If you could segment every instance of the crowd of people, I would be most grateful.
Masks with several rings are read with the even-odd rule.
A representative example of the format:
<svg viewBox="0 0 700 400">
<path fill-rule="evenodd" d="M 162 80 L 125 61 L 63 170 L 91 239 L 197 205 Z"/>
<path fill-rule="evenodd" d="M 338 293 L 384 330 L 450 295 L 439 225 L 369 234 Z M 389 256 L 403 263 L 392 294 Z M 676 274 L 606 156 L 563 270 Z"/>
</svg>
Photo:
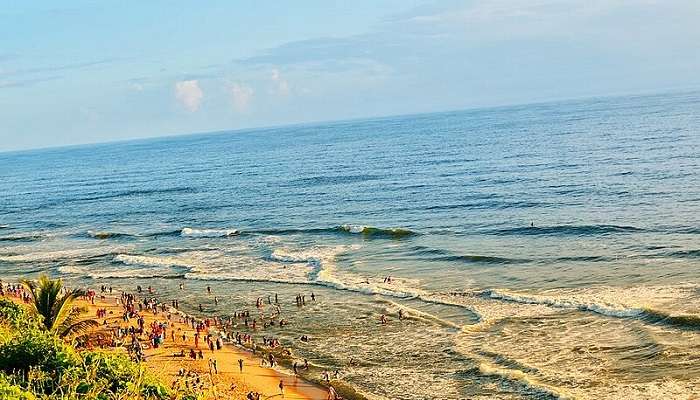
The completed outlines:
<svg viewBox="0 0 700 400">
<path fill-rule="evenodd" d="M 109 329 L 107 338 L 101 333 L 83 342 L 84 347 L 94 347 L 93 340 L 100 346 L 124 346 L 136 362 L 146 361 L 145 350 L 150 348 L 157 349 L 168 339 L 172 342 L 182 346 L 181 350 L 171 356 L 203 361 L 204 355 L 200 345 L 213 354 L 222 349 L 226 341 L 252 351 L 254 356 L 259 356 L 261 365 L 275 367 L 278 362 L 275 354 L 291 357 L 291 351 L 285 348 L 279 338 L 267 335 L 261 335 L 261 344 L 255 341 L 257 331 L 276 326 L 281 328 L 289 323 L 283 318 L 278 293 L 256 298 L 256 312 L 254 316 L 249 309 L 239 310 L 226 317 L 213 316 L 207 317 L 196 317 L 180 311 L 179 299 L 169 300 L 169 305 L 157 298 L 155 289 L 149 285 L 146 290 L 137 285 L 135 293 L 122 291 L 116 301 L 122 309 L 120 318 L 103 306 L 96 309 L 95 316 L 98 320 L 104 320 L 103 325 Z M 188 388 L 197 389 L 204 386 L 201 374 L 195 371 L 181 370 L 174 385 L 181 384 Z M 31 299 L 24 286 L 16 284 L 0 284 L 0 295 L 11 295 L 27 303 Z M 340 399 L 330 384 L 332 379 L 340 379 L 340 370 L 335 370 L 333 374 L 324 369 L 320 378 L 330 386 L 329 399 Z M 308 360 L 304 358 L 303 363 L 292 361 L 292 369 L 296 376 L 310 369 Z M 212 356 L 208 361 L 208 375 L 218 375 L 220 366 L 216 358 Z M 94 305 L 97 293 L 92 289 L 82 292 L 84 300 Z M 294 299 L 297 307 L 305 307 L 308 295 L 299 292 Z M 100 285 L 101 298 L 115 290 L 111 285 Z M 243 374 L 244 361 L 241 357 L 238 361 L 238 371 Z M 146 312 L 155 318 L 147 327 L 145 316 Z M 246 396 L 250 399 L 260 398 L 260 394 L 252 391 Z M 379 322 L 384 325 L 389 322 L 386 315 L 382 314 Z M 398 310 L 398 320 L 406 318 L 404 310 Z M 302 335 L 298 338 L 303 342 L 309 342 L 309 335 Z M 311 302 L 316 302 L 316 293 L 310 292 L 309 297 Z M 284 383 L 280 381 L 280 393 L 284 392 Z M 208 296 L 213 294 L 209 285 L 206 289 Z M 214 296 L 215 306 L 220 301 L 218 296 Z M 386 277 L 384 283 L 391 283 L 391 277 Z M 185 290 L 184 285 L 180 284 L 178 289 Z M 204 309 L 200 303 L 199 310 Z M 110 317 L 115 319 L 108 323 Z M 192 332 L 191 340 L 188 331 Z"/>
</svg>

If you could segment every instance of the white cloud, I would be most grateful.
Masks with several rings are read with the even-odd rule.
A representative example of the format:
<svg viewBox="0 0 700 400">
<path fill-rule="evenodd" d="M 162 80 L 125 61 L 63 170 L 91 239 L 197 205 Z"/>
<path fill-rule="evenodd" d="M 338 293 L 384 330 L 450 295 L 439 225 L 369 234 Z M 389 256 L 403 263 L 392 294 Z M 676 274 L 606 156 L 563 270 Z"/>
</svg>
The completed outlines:
<svg viewBox="0 0 700 400">
<path fill-rule="evenodd" d="M 245 112 L 248 108 L 251 101 L 254 95 L 254 91 L 251 87 L 246 85 L 242 83 L 232 83 L 230 86 L 230 92 L 232 97 L 233 107 L 237 112 Z"/>
<path fill-rule="evenodd" d="M 289 95 L 290 89 L 288 81 L 282 77 L 278 69 L 273 69 L 271 73 L 271 79 L 273 83 L 273 87 L 272 91 L 273 93 L 281 96 L 285 96 Z"/>
<path fill-rule="evenodd" d="M 175 83 L 175 94 L 177 99 L 185 108 L 191 112 L 197 111 L 199 108 L 204 95 L 204 94 L 197 80 L 188 80 L 184 81 L 180 81 Z"/>
</svg>

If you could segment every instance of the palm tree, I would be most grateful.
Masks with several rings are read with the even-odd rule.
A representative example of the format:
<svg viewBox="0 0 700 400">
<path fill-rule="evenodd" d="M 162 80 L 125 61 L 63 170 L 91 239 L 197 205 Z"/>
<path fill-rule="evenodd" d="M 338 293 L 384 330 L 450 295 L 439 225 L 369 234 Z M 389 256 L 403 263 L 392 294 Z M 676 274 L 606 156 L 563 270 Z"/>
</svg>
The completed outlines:
<svg viewBox="0 0 700 400">
<path fill-rule="evenodd" d="M 61 337 L 65 337 L 82 333 L 91 328 L 99 325 L 96 321 L 89 319 L 79 320 L 80 310 L 71 306 L 75 299 L 84 293 L 77 289 L 68 291 L 64 289 L 63 283 L 61 279 L 52 280 L 47 275 L 41 275 L 37 282 L 26 280 L 22 281 L 23 286 L 30 292 L 32 299 L 31 306 L 31 310 L 37 317 L 41 326 L 46 330 L 54 333 Z"/>
</svg>

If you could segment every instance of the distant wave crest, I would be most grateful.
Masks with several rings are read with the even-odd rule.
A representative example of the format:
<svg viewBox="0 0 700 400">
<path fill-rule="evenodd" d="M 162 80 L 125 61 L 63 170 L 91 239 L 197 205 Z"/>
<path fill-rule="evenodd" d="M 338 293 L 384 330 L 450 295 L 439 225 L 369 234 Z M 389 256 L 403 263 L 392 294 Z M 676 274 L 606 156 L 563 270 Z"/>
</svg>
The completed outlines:
<svg viewBox="0 0 700 400">
<path fill-rule="evenodd" d="M 501 235 L 535 235 L 558 236 L 588 236 L 603 235 L 619 233 L 625 233 L 642 232 L 644 229 L 632 226 L 612 225 L 570 225 L 538 226 L 533 226 L 510 228 L 500 229 L 491 231 L 490 234 Z"/>
</svg>

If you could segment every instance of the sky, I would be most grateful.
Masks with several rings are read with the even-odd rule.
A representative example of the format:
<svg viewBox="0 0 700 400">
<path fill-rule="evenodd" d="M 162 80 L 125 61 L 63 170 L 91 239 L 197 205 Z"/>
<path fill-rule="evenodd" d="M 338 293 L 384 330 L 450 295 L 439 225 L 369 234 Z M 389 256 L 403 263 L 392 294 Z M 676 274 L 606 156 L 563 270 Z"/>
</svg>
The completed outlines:
<svg viewBox="0 0 700 400">
<path fill-rule="evenodd" d="M 421 1 L 417 0 L 175 1 L 26 1 L 0 0 L 0 151 L 68 145 L 310 122 L 439 111 L 615 94 L 694 89 L 700 87 L 700 0 L 525 0 Z"/>
</svg>

